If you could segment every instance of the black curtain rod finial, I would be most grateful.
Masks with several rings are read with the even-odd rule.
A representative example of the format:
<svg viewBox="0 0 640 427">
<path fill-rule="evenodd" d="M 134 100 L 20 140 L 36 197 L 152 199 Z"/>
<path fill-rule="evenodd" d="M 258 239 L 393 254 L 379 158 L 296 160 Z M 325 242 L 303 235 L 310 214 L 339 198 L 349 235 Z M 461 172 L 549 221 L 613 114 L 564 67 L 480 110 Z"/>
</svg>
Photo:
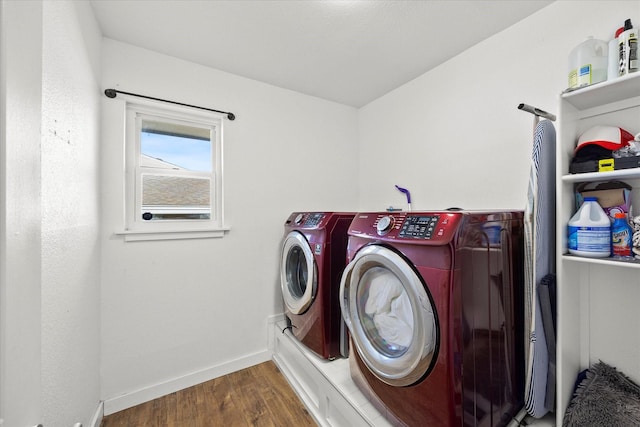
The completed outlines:
<svg viewBox="0 0 640 427">
<path fill-rule="evenodd" d="M 106 89 L 104 92 L 107 97 L 111 98 L 115 98 L 118 93 L 144 98 L 152 100 L 165 102 L 183 106 L 205 110 L 228 115 L 227 116 L 228 120 L 233 121 L 236 117 L 233 113 L 229 112 L 212 109 L 204 107 L 187 104 L 168 100 L 159 98 L 152 97 L 128 92 L 120 91 L 113 89 Z"/>
</svg>

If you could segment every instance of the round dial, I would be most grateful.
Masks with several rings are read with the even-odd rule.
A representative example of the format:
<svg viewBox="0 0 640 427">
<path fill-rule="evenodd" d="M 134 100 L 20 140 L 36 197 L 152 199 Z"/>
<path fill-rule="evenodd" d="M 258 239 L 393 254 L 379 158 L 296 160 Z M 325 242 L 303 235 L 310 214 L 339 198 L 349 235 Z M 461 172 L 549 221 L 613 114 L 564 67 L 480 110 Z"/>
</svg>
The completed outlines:
<svg viewBox="0 0 640 427">
<path fill-rule="evenodd" d="M 303 218 L 303 214 L 298 214 L 294 220 L 295 225 L 296 224 L 300 224 L 301 223 Z"/>
<path fill-rule="evenodd" d="M 380 219 L 377 224 L 377 230 L 378 234 L 383 234 L 389 231 L 392 227 L 394 222 L 392 217 L 390 216 L 385 216 Z"/>
</svg>

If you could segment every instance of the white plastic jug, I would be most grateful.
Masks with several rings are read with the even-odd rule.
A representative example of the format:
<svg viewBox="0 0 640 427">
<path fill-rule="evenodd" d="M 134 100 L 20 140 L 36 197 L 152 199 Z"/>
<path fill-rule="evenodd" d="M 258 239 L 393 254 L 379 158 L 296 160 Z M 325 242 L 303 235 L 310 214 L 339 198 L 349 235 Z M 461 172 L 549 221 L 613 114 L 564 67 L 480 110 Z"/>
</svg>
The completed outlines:
<svg viewBox="0 0 640 427">
<path fill-rule="evenodd" d="M 607 80 L 608 56 L 608 43 L 604 41 L 595 39 L 591 35 L 589 38 L 577 46 L 570 52 L 569 59 L 569 88 L 577 88 L 601 82 Z"/>
<path fill-rule="evenodd" d="M 581 207 L 571 219 L 568 224 L 568 249 L 570 253 L 581 256 L 587 257 L 598 258 L 609 257 L 611 254 L 611 222 L 608 216 L 600 206 L 597 201 L 597 197 L 586 197 Z"/>
</svg>

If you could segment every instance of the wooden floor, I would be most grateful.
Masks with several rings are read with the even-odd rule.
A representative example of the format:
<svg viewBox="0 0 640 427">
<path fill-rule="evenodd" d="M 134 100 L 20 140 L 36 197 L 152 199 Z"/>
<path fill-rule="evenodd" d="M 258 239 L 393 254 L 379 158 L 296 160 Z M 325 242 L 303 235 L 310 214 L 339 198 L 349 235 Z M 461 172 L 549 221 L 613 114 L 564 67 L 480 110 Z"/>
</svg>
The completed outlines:
<svg viewBox="0 0 640 427">
<path fill-rule="evenodd" d="M 275 364 L 269 361 L 195 386 L 104 417 L 101 427 L 159 427 L 163 426 L 180 427 L 207 427 L 222 426 L 226 427 L 245 426 L 313 426 L 317 425 Z"/>
</svg>

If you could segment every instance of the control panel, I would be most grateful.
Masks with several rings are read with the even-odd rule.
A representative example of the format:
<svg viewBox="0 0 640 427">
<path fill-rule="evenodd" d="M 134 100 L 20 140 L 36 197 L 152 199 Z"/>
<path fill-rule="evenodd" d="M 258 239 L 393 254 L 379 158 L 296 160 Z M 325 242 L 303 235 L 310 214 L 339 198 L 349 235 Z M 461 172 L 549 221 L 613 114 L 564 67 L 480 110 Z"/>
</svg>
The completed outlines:
<svg viewBox="0 0 640 427">
<path fill-rule="evenodd" d="M 464 214 L 457 212 L 401 212 L 379 213 L 358 213 L 349 227 L 349 235 L 355 235 L 389 241 L 397 241 L 401 240 L 430 245 L 444 244 L 452 239 Z"/>
<path fill-rule="evenodd" d="M 310 213 L 296 213 L 292 214 L 287 220 L 285 225 L 294 225 L 298 227 L 305 228 L 317 228 L 325 217 L 327 215 L 323 212 L 314 212 Z"/>
</svg>

